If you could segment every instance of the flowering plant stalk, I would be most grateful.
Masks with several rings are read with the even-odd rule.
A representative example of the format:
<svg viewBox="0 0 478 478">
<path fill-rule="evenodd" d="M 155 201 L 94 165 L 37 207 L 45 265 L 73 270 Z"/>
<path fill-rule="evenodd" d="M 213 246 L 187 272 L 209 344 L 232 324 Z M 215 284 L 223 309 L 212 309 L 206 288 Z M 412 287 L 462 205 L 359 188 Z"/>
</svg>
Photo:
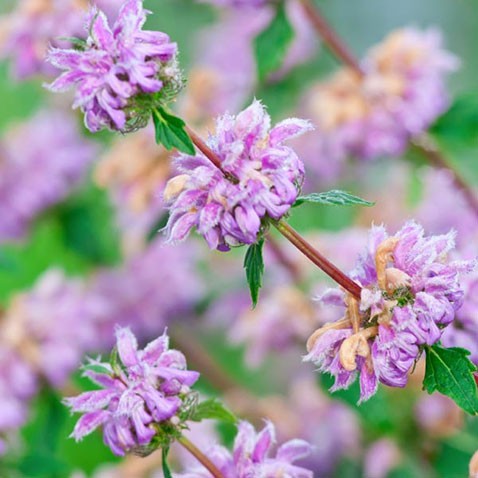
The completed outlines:
<svg viewBox="0 0 478 478">
<path fill-rule="evenodd" d="M 341 287 L 324 295 L 323 304 L 345 306 L 344 318 L 318 328 L 308 339 L 306 360 L 314 362 L 320 370 L 335 376 L 334 389 L 347 388 L 358 377 L 363 401 L 375 394 L 379 382 L 395 387 L 406 386 L 409 373 L 425 351 L 427 360 L 424 387 L 430 392 L 437 390 L 453 398 L 467 413 L 478 414 L 478 398 L 473 373 L 477 370 L 463 349 L 441 347 L 442 331 L 453 321 L 465 295 L 459 277 L 472 271 L 477 263 L 472 260 L 453 261 L 454 233 L 428 236 L 420 225 L 411 221 L 390 237 L 382 226 L 371 228 L 369 245 L 354 271 L 346 275 L 286 222 L 293 209 L 308 203 L 339 206 L 373 206 L 370 202 L 340 190 L 301 195 L 306 169 L 296 150 L 288 142 L 314 130 L 310 121 L 292 117 L 273 125 L 264 105 L 257 100 L 236 115 L 226 113 L 216 119 L 215 130 L 205 141 L 168 108 L 183 85 L 176 57 L 177 48 L 164 33 L 142 30 L 147 16 L 140 0 L 127 0 L 111 28 L 103 13 L 92 7 L 87 20 L 88 38 L 78 49 L 51 49 L 50 62 L 64 71 L 49 87 L 53 92 L 75 87 L 75 106 L 84 111 L 86 127 L 93 133 L 104 127 L 125 133 L 145 125 L 152 116 L 157 141 L 167 149 L 179 150 L 173 161 L 176 173 L 167 183 L 162 197 L 170 211 L 165 230 L 169 244 L 185 240 L 193 228 L 204 238 L 210 249 L 226 252 L 235 247 L 247 245 L 244 263 L 253 305 L 257 304 L 264 271 L 263 247 L 272 226 L 300 252 Z M 178 440 L 216 476 L 227 476 L 231 467 L 244 475 L 285 466 L 291 476 L 310 476 L 292 463 L 308 451 L 304 443 L 287 444 L 278 449 L 276 458 L 268 458 L 274 431 L 268 426 L 258 436 L 248 424 L 240 425 L 233 454 L 215 447 L 208 462 L 180 433 L 195 414 L 190 389 L 199 376 L 185 369 L 185 357 L 177 351 L 168 351 L 167 336 L 156 340 L 139 352 L 133 335 L 125 329 L 118 329 L 117 346 L 121 363 L 92 363 L 85 374 L 105 388 L 66 401 L 73 410 L 86 413 L 78 423 L 72 436 L 79 439 L 101 425 L 105 441 L 118 456 L 131 451 L 145 455 L 159 446 L 167 450 L 173 440 Z M 301 2 L 329 46 L 352 71 L 352 84 L 368 75 L 308 0 Z M 428 115 L 421 126 L 429 123 Z"/>
</svg>

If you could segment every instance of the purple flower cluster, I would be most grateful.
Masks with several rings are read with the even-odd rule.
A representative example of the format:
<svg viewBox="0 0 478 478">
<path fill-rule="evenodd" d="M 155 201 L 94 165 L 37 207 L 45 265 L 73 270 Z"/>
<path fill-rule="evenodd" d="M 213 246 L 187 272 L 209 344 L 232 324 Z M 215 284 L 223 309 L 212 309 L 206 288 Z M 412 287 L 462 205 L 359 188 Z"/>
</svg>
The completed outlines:
<svg viewBox="0 0 478 478">
<path fill-rule="evenodd" d="M 190 391 L 190 387 L 200 378 L 197 372 L 187 370 L 185 356 L 180 352 L 169 348 L 169 338 L 166 333 L 148 344 L 143 350 L 139 350 L 136 338 L 128 328 L 118 328 L 116 334 L 118 356 L 121 363 L 114 365 L 93 360 L 83 373 L 102 389 L 83 393 L 76 397 L 65 399 L 66 404 L 75 412 L 84 413 L 75 426 L 72 436 L 78 441 L 99 427 L 103 428 L 104 443 L 109 446 L 114 454 L 122 456 L 131 451 L 143 453 L 160 430 L 160 426 L 166 422 L 176 424 L 177 415 Z"/>
<path fill-rule="evenodd" d="M 0 363 L 2 371 L 0 377 L 0 455 L 5 448 L 1 435 L 9 434 L 24 424 L 27 418 L 29 401 L 38 390 L 43 380 L 55 387 L 63 386 L 67 378 L 80 362 L 84 352 L 94 341 L 95 334 L 90 321 L 90 303 L 85 300 L 84 288 L 79 281 L 66 279 L 59 270 L 48 270 L 38 281 L 30 291 L 15 296 L 3 314 L 0 329 Z"/>
<path fill-rule="evenodd" d="M 52 91 L 57 92 L 76 87 L 74 108 L 80 108 L 85 114 L 85 123 L 88 129 L 94 132 L 106 127 L 115 130 L 123 131 L 145 125 L 150 116 L 151 108 L 160 101 L 159 93 L 168 90 L 168 94 L 179 87 L 180 77 L 175 61 L 177 47 L 175 43 L 171 43 L 168 36 L 161 32 L 142 30 L 148 12 L 143 9 L 142 0 L 127 0 L 122 7 L 113 26 L 109 26 L 106 15 L 95 7 L 90 9 L 86 26 L 88 37 L 83 49 L 71 49 L 51 48 L 48 59 L 54 66 L 65 71 L 48 87 Z"/>
<path fill-rule="evenodd" d="M 86 294 L 85 286 L 81 281 L 66 278 L 60 270 L 52 269 L 43 274 L 30 291 L 15 296 L 5 314 L 2 326 L 2 339 L 20 351 L 37 374 L 45 379 L 53 386 L 58 387 L 63 385 L 73 370 L 78 366 L 85 351 L 90 349 L 91 345 L 95 343 L 95 333 L 91 319 L 92 311 L 92 304 L 85 300 Z"/>
<path fill-rule="evenodd" d="M 88 168 L 94 159 L 96 148 L 92 142 L 81 137 L 75 119 L 70 115 L 60 110 L 45 110 L 38 113 L 31 119 L 8 132 L 0 145 L 0 194 L 2 199 L 0 209 L 2 219 L 0 227 L 0 242 L 9 241 L 21 238 L 25 235 L 32 220 L 45 209 L 64 199 L 77 184 L 84 178 Z"/>
<path fill-rule="evenodd" d="M 422 227 L 413 222 L 409 222 L 393 236 L 389 236 L 383 227 L 373 227 L 370 234 L 368 249 L 350 276 L 363 287 L 360 304 L 350 297 L 345 297 L 347 312 L 345 318 L 333 324 L 328 324 L 310 337 L 308 345 L 309 353 L 304 359 L 317 363 L 321 371 L 332 373 L 336 380 L 333 390 L 348 387 L 360 374 L 361 400 L 365 400 L 375 393 L 379 381 L 389 386 L 404 387 L 408 379 L 408 373 L 417 359 L 423 346 L 433 344 L 440 340 L 444 328 L 454 320 L 456 312 L 463 303 L 464 291 L 459 282 L 460 273 L 469 273 L 475 266 L 475 261 L 448 261 L 447 256 L 454 247 L 454 232 L 443 235 L 426 237 Z M 328 293 L 323 300 L 336 303 L 340 298 L 341 291 Z"/>
<path fill-rule="evenodd" d="M 8 442 L 10 435 L 25 423 L 28 417 L 28 403 L 32 396 L 37 392 L 38 386 L 37 378 L 31 367 L 19 356 L 18 352 L 6 344 L 2 344 L 0 348 L 0 456 L 4 455 L 8 450 Z"/>
<path fill-rule="evenodd" d="M 305 441 L 297 439 L 291 440 L 280 446 L 274 456 L 270 456 L 275 440 L 275 432 L 273 424 L 268 422 L 261 432 L 257 433 L 252 425 L 247 422 L 242 421 L 239 425 L 232 453 L 220 445 L 214 446 L 205 454 L 215 464 L 225 478 L 269 477 L 284 476 L 291 478 L 313 478 L 313 472 L 293 463 L 308 456 L 312 450 L 311 446 Z M 203 467 L 195 467 L 178 476 L 182 478 L 208 478 L 212 475 Z"/>
<path fill-rule="evenodd" d="M 465 294 L 463 305 L 460 309 L 454 322 L 444 331 L 442 339 L 443 344 L 447 347 L 461 347 L 471 351 L 470 359 L 476 364 L 478 364 L 478 271 L 475 271 L 463 280 L 463 286 Z"/>
<path fill-rule="evenodd" d="M 88 3 L 76 0 L 20 0 L 16 9 L 0 18 L 0 59 L 9 58 L 13 61 L 12 69 L 15 76 L 21 79 L 37 74 L 42 74 L 52 76 L 58 72 L 52 65 L 48 64 L 45 60 L 49 46 L 64 47 L 72 46 L 67 38 L 83 36 L 83 26 L 82 15 Z M 112 16 L 123 0 L 96 0 L 94 3 L 103 8 Z"/>
<path fill-rule="evenodd" d="M 327 82 L 314 86 L 304 99 L 305 115 L 314 121 L 320 134 L 313 138 L 307 138 L 301 146 L 301 155 L 309 168 L 317 172 L 320 180 L 333 180 L 342 170 L 346 160 L 350 155 L 366 160 L 384 156 L 394 156 L 402 154 L 411 138 L 425 131 L 448 106 L 449 102 L 445 84 L 445 75 L 458 67 L 458 60 L 442 48 L 441 34 L 435 28 L 424 31 L 408 28 L 391 33 L 384 42 L 371 50 L 362 63 L 364 73 L 363 77 L 348 69 L 342 70 Z"/>
<path fill-rule="evenodd" d="M 29 291 L 15 296 L 4 313 L 0 325 L 0 363 L 3 371 L 0 375 L 0 452 L 6 446 L 2 441 L 2 436 L 9 435 L 25 423 L 29 402 L 43 381 L 54 387 L 63 387 L 71 374 L 78 366 L 85 353 L 110 348 L 114 324 L 130 325 L 144 337 L 155 335 L 172 319 L 182 317 L 191 311 L 201 292 L 201 287 L 194 269 L 194 252 L 183 247 L 164 249 L 162 241 L 156 241 L 144 252 L 130 259 L 123 268 L 102 271 L 88 281 L 66 278 L 62 272 L 56 269 L 48 270 Z M 162 288 L 158 294 L 158 283 Z"/>
<path fill-rule="evenodd" d="M 283 145 L 284 141 L 310 130 L 311 126 L 306 120 L 288 119 L 271 128 L 269 116 L 259 101 L 255 101 L 249 107 L 236 116 L 224 115 L 217 120 L 216 133 L 209 138 L 208 144 L 221 160 L 221 170 L 202 155 L 190 156 L 182 154 L 175 161 L 180 174 L 169 181 L 164 194 L 165 199 L 170 205 L 170 218 L 166 228 L 169 241 L 182 241 L 194 226 L 205 238 L 210 248 L 225 251 L 232 246 L 255 243 L 267 217 L 277 221 L 286 214 L 297 198 L 304 174 L 303 164 L 292 149 Z"/>
</svg>

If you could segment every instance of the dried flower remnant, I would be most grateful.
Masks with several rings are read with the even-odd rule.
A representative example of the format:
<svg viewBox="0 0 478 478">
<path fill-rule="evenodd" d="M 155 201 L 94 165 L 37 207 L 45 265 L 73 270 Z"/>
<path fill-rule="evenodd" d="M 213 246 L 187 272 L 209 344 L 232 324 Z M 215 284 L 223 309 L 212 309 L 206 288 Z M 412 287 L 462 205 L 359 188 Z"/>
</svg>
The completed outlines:
<svg viewBox="0 0 478 478">
<path fill-rule="evenodd" d="M 245 478 L 253 476 L 286 476 L 292 478 L 313 478 L 313 472 L 301 466 L 293 463 L 308 456 L 312 452 L 312 448 L 305 440 L 295 439 L 291 440 L 279 446 L 276 453 L 271 457 L 272 449 L 275 443 L 275 430 L 273 424 L 268 422 L 258 434 L 250 423 L 243 421 L 238 425 L 238 433 L 235 439 L 232 453 L 220 445 L 213 446 L 206 454 L 217 467 L 225 478 Z M 212 475 L 204 468 L 194 467 L 177 476 L 183 478 L 208 478 Z"/>
<path fill-rule="evenodd" d="M 329 324 L 318 330 L 309 339 L 306 360 L 315 362 L 321 371 L 331 373 L 336 379 L 333 390 L 348 387 L 360 374 L 361 400 L 365 400 L 375 393 L 379 381 L 389 386 L 404 387 L 408 379 L 408 374 L 420 354 L 420 347 L 434 344 L 440 340 L 444 328 L 454 321 L 456 312 L 463 303 L 464 292 L 459 282 L 459 276 L 463 273 L 469 273 L 475 266 L 475 261 L 447 261 L 447 255 L 454 249 L 454 232 L 439 236 L 426 237 L 422 227 L 413 222 L 409 222 L 393 236 L 388 236 L 384 228 L 375 226 L 371 229 L 367 252 L 361 256 L 357 266 L 350 276 L 363 287 L 358 318 L 353 299 L 345 297 L 347 308 L 345 317 L 338 322 Z M 325 300 L 333 295 L 329 293 Z"/>
<path fill-rule="evenodd" d="M 164 433 L 161 427 L 172 428 L 180 427 L 181 421 L 181 413 L 187 401 L 191 386 L 196 382 L 199 376 L 197 372 L 187 370 L 185 356 L 180 352 L 169 348 L 169 338 L 166 333 L 148 344 L 143 350 L 139 350 L 135 337 L 128 328 L 118 328 L 116 334 L 116 344 L 119 364 L 91 361 L 92 367 L 85 370 L 84 375 L 102 388 L 98 390 L 83 393 L 76 397 L 68 398 L 64 402 L 75 412 L 84 413 L 78 421 L 71 436 L 78 441 L 99 427 L 103 428 L 104 441 L 116 455 L 122 456 L 129 452 L 147 454 L 155 449 L 154 438 Z"/>
<path fill-rule="evenodd" d="M 13 241 L 23 238 L 27 233 L 31 221 L 38 215 L 49 207 L 63 200 L 84 177 L 95 156 L 96 148 L 94 144 L 81 136 L 74 117 L 62 110 L 43 110 L 24 123 L 20 124 L 8 131 L 0 146 L 0 194 L 2 198 L 0 209 L 2 217 L 0 228 L 0 242 Z"/>
<path fill-rule="evenodd" d="M 412 137 L 424 132 L 450 104 L 445 84 L 445 76 L 457 68 L 459 60 L 442 48 L 441 34 L 435 28 L 423 31 L 411 28 L 405 28 L 391 33 L 382 43 L 371 50 L 362 62 L 364 73 L 363 77 L 351 69 L 344 68 L 328 81 L 314 87 L 304 98 L 304 114 L 316 124 L 320 134 L 312 138 L 305 138 L 300 147 L 300 152 L 308 167 L 330 180 L 336 178 L 342 171 L 347 157 L 352 156 L 367 160 L 383 156 L 395 156 L 403 153 Z"/>
<path fill-rule="evenodd" d="M 182 154 L 175 161 L 180 174 L 169 181 L 164 194 L 165 199 L 170 205 L 170 217 L 166 229 L 169 241 L 180 241 L 186 238 L 193 227 L 205 238 L 210 248 L 226 251 L 232 246 L 256 243 L 267 218 L 278 220 L 286 214 L 298 196 L 304 173 L 302 163 L 293 150 L 282 143 L 287 140 L 310 130 L 311 126 L 306 120 L 288 119 L 271 128 L 269 116 L 260 102 L 255 101 L 249 107 L 236 116 L 226 115 L 217 119 L 216 132 L 209 139 L 209 146 L 221 160 L 221 171 L 202 155 L 190 156 Z"/>
<path fill-rule="evenodd" d="M 181 75 L 176 62 L 177 44 L 171 43 L 167 34 L 161 32 L 142 30 L 148 11 L 143 9 L 142 0 L 127 0 L 122 7 L 112 27 L 108 24 L 106 15 L 95 7 L 90 8 L 87 24 L 88 37 L 83 49 L 71 49 L 51 48 L 48 58 L 51 64 L 64 71 L 55 81 L 48 86 L 51 91 L 58 92 L 75 88 L 75 99 L 73 107 L 81 109 L 85 115 L 85 124 L 90 131 L 95 132 L 105 128 L 120 131 L 126 131 L 145 126 L 151 115 L 152 110 L 178 91 L 182 85 Z"/>
</svg>

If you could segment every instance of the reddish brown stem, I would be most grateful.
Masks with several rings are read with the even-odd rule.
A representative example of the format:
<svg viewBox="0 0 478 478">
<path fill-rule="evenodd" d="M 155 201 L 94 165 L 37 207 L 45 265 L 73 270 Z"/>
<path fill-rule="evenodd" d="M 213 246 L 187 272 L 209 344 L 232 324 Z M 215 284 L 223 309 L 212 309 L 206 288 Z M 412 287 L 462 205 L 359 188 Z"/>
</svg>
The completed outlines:
<svg viewBox="0 0 478 478">
<path fill-rule="evenodd" d="M 186 130 L 192 141 L 197 148 L 213 163 L 216 167 L 222 171 L 221 158 L 213 151 L 212 151 L 198 134 L 188 126 L 186 126 Z"/>
<path fill-rule="evenodd" d="M 280 221 L 274 225 L 280 233 L 300 251 L 329 276 L 346 290 L 354 297 L 358 300 L 360 300 L 361 294 L 361 287 L 355 282 L 347 276 L 339 269 L 327 259 L 310 244 L 296 231 L 288 224 L 284 221 Z"/>
<path fill-rule="evenodd" d="M 190 453 L 211 473 L 214 478 L 224 478 L 222 473 L 211 460 L 196 447 L 193 443 L 183 436 L 177 439 L 179 443 Z"/>
<path fill-rule="evenodd" d="M 456 169 L 439 150 L 431 137 L 423 133 L 422 135 L 414 139 L 413 143 L 418 150 L 423 154 L 434 167 L 448 170 L 452 175 L 452 179 L 455 187 L 461 191 L 470 208 L 478 218 L 478 196 L 463 178 Z"/>
<path fill-rule="evenodd" d="M 319 10 L 314 4 L 312 0 L 299 0 L 307 16 L 315 29 L 326 45 L 336 57 L 342 61 L 346 65 L 355 71 L 358 75 L 363 76 L 363 71 L 355 57 L 344 43 L 339 36 L 322 15 Z"/>
</svg>

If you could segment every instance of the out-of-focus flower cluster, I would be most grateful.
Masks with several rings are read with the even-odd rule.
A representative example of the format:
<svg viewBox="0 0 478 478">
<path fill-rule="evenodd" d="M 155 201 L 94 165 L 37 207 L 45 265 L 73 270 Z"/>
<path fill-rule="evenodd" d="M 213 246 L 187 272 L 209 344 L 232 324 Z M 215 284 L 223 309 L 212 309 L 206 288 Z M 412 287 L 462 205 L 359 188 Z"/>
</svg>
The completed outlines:
<svg viewBox="0 0 478 478">
<path fill-rule="evenodd" d="M 232 246 L 255 243 L 268 217 L 277 220 L 286 214 L 298 196 L 303 179 L 303 164 L 293 150 L 282 143 L 287 140 L 309 131 L 311 127 L 307 121 L 296 119 L 287 119 L 271 128 L 271 119 L 260 102 L 255 101 L 249 107 L 236 116 L 225 115 L 217 120 L 216 131 L 209 139 L 209 146 L 221 161 L 221 169 L 217 168 L 204 155 L 190 156 L 182 154 L 176 158 L 176 166 L 180 174 L 169 181 L 164 193 L 165 199 L 170 205 L 170 216 L 167 227 L 169 241 L 182 241 L 194 226 L 204 237 L 211 249 L 228 250 Z"/>
<path fill-rule="evenodd" d="M 75 37 L 85 38 L 82 17 L 89 5 L 86 0 L 19 0 L 15 9 L 11 12 L 0 17 L 0 58 L 4 59 L 9 58 L 12 63 L 12 70 L 15 76 L 22 79 L 38 74 L 51 76 L 57 73 L 56 69 L 45 61 L 48 49 L 52 44 L 56 47 L 68 47 L 72 46 L 70 38 Z M 117 10 L 124 0 L 95 0 L 95 4 L 106 12 L 110 18 L 114 18 Z"/>
<path fill-rule="evenodd" d="M 2 218 L 0 226 L 0 243 L 24 238 L 33 219 L 49 207 L 63 200 L 86 175 L 88 168 L 94 160 L 97 149 L 93 142 L 81 137 L 75 118 L 61 110 L 52 109 L 41 111 L 27 121 L 18 125 L 7 132 L 0 143 L 0 194 L 2 198 L 0 207 Z"/>
<path fill-rule="evenodd" d="M 117 138 L 111 147 L 104 155 L 95 169 L 94 176 L 97 184 L 107 189 L 115 210 L 117 224 L 122 235 L 125 252 L 129 253 L 139 250 L 144 247 L 145 241 L 162 216 L 168 212 L 164 209 L 163 190 L 171 174 L 171 153 L 155 143 L 153 131 L 147 128 L 121 138 Z"/>
<path fill-rule="evenodd" d="M 410 27 L 392 33 L 379 45 L 371 49 L 362 63 L 363 76 L 350 69 L 344 68 L 327 81 L 316 85 L 303 98 L 304 110 L 301 114 L 312 119 L 319 133 L 301 141 L 299 150 L 308 168 L 317 174 L 317 179 L 322 182 L 334 180 L 343 170 L 347 158 L 354 157 L 365 160 L 386 156 L 396 156 L 402 154 L 413 137 L 425 131 L 448 106 L 449 101 L 445 83 L 445 75 L 458 67 L 458 59 L 442 48 L 442 39 L 440 33 L 433 29 L 422 31 Z"/>
<path fill-rule="evenodd" d="M 183 114 L 191 121 L 207 123 L 212 118 L 227 112 L 236 113 L 253 94 L 258 82 L 254 54 L 253 41 L 267 26 L 274 16 L 275 7 L 258 2 L 253 5 L 248 2 L 240 8 L 228 4 L 232 9 L 222 12 L 217 24 L 207 29 L 200 37 L 194 66 L 189 74 L 188 85 L 181 106 Z M 275 81 L 281 79 L 295 67 L 311 59 L 318 47 L 318 40 L 299 2 L 295 0 L 286 2 L 286 14 L 294 30 L 294 38 L 286 54 L 280 70 L 274 72 L 268 80 Z"/>
</svg>

